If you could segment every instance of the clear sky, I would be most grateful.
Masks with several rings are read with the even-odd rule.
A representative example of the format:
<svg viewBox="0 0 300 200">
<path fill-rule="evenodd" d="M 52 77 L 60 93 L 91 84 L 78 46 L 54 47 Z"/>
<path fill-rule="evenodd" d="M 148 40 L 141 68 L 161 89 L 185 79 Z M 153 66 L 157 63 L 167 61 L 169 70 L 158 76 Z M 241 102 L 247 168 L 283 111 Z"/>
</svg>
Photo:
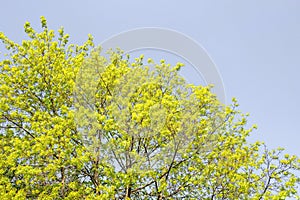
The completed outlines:
<svg viewBox="0 0 300 200">
<path fill-rule="evenodd" d="M 23 1 L 1 0 L 0 30 L 12 39 L 18 41 L 26 38 L 23 29 L 23 24 L 28 20 L 35 28 L 39 27 L 39 18 L 42 14 L 47 18 L 49 27 L 56 30 L 61 26 L 65 27 L 66 32 L 71 35 L 71 41 L 75 43 L 81 43 L 87 39 L 87 34 L 90 33 L 94 36 L 96 45 L 100 43 L 111 36 L 134 28 L 149 27 L 161 27 L 175 30 L 190 36 L 205 48 L 219 69 L 226 89 L 227 103 L 233 97 L 237 98 L 240 104 L 240 110 L 251 113 L 250 123 L 257 123 L 259 128 L 253 138 L 265 141 L 270 148 L 280 146 L 286 148 L 288 153 L 300 155 L 299 147 L 300 101 L 300 54 L 300 1 L 294 0 L 278 0 L 218 1 L 214 0 L 206 1 L 199 0 L 189 1 L 159 0 L 145 1 L 141 0 L 123 1 L 110 0 L 106 1 L 47 0 L 39 1 L 29 0 Z"/>
</svg>

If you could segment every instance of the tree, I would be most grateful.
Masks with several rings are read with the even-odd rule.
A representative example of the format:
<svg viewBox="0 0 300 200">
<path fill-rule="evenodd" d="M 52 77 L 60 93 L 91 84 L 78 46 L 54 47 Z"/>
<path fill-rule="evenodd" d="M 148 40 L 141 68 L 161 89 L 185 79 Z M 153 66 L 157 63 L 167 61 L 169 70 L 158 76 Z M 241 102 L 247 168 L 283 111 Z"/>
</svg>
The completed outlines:
<svg viewBox="0 0 300 200">
<path fill-rule="evenodd" d="M 82 45 L 68 45 L 69 35 L 64 33 L 63 28 L 59 29 L 57 39 L 54 31 L 48 29 L 45 18 L 41 17 L 42 31 L 38 33 L 26 22 L 24 27 L 29 39 L 17 44 L 0 32 L 0 38 L 10 53 L 0 63 L 0 194 L 3 199 L 284 199 L 290 197 L 297 197 L 299 158 L 287 154 L 282 155 L 283 149 L 269 150 L 262 142 L 248 143 L 247 138 L 255 126 L 247 128 L 247 116 L 237 110 L 238 104 L 234 98 L 230 106 L 222 105 L 210 90 L 211 86 L 198 86 L 187 84 L 178 72 L 183 65 L 179 63 L 172 67 L 163 60 L 157 64 L 150 59 L 145 62 L 142 56 L 133 61 L 120 50 L 110 51 L 108 59 L 100 54 L 101 48 L 94 48 L 92 36 Z"/>
</svg>

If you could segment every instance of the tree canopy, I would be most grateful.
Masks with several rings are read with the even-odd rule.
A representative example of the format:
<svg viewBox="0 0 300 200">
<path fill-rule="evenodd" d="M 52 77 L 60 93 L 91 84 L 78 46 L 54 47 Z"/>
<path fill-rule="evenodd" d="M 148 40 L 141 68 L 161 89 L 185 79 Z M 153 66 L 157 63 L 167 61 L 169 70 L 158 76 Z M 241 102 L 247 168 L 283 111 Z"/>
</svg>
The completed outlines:
<svg viewBox="0 0 300 200">
<path fill-rule="evenodd" d="M 23 27 L 29 38 L 20 44 L 8 39 L 1 31 L 0 38 L 8 51 L 5 58 L 0 61 L 0 194 L 2 199 L 281 199 L 298 197 L 297 190 L 299 179 L 296 175 L 299 171 L 299 157 L 285 154 L 283 149 L 269 150 L 263 142 L 250 143 L 247 139 L 256 126 L 247 126 L 247 116 L 238 111 L 238 103 L 234 98 L 230 105 L 223 105 L 211 91 L 211 86 L 199 86 L 188 83 L 178 74 L 183 64 L 172 66 L 163 61 L 156 63 L 149 58 L 146 62 L 143 56 L 133 60 L 120 50 L 110 51 L 106 56 L 102 55 L 101 48 L 95 47 L 91 34 L 83 45 L 68 44 L 69 35 L 61 28 L 58 33 L 48 28 L 45 17 L 41 17 L 42 31 L 37 33 L 27 21 Z"/>
</svg>

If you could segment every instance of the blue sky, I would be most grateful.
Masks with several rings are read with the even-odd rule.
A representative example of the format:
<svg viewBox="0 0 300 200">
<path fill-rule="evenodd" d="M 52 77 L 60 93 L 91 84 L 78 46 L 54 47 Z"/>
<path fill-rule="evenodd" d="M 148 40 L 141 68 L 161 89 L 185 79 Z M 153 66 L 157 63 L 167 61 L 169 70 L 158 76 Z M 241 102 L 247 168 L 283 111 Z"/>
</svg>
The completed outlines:
<svg viewBox="0 0 300 200">
<path fill-rule="evenodd" d="M 299 143 L 300 95 L 300 80 L 299 76 L 300 68 L 300 2 L 295 0 L 235 1 L 204 1 L 200 0 L 188 1 L 174 1 L 160 0 L 144 1 L 140 0 L 124 1 L 94 1 L 90 0 L 82 1 L 66 1 L 50 0 L 36 1 L 32 0 L 22 1 L 7 1 L 1 1 L 0 24 L 0 29 L 10 38 L 17 41 L 24 39 L 23 24 L 28 20 L 35 28 L 39 27 L 39 18 L 42 14 L 47 18 L 49 27 L 56 30 L 62 25 L 71 36 L 71 41 L 75 43 L 83 43 L 87 38 L 87 34 L 91 33 L 95 39 L 95 43 L 98 44 L 115 34 L 135 28 L 148 27 L 158 27 L 176 30 L 192 38 L 204 47 L 217 66 L 222 77 L 226 91 L 227 103 L 233 97 L 237 98 L 240 104 L 240 110 L 250 113 L 250 123 L 257 123 L 259 128 L 252 139 L 265 140 L 268 146 L 273 148 L 279 146 L 286 148 L 289 153 L 300 156 Z"/>
</svg>

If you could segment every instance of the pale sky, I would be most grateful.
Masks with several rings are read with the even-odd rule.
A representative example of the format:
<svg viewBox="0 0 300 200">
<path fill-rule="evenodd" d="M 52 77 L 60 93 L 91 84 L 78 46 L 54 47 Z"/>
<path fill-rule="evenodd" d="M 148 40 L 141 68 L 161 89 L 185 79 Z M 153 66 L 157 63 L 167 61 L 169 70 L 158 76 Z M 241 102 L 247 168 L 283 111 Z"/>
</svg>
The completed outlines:
<svg viewBox="0 0 300 200">
<path fill-rule="evenodd" d="M 40 27 L 39 18 L 42 14 L 47 18 L 49 28 L 56 30 L 61 26 L 65 26 L 65 31 L 71 35 L 71 41 L 75 43 L 83 43 L 87 38 L 87 34 L 91 33 L 95 39 L 95 43 L 99 44 L 113 35 L 136 28 L 149 27 L 158 27 L 171 29 L 182 33 L 192 38 L 204 47 L 217 66 L 222 77 L 226 91 L 227 103 L 233 96 L 237 98 L 240 104 L 240 110 L 245 113 L 250 112 L 250 123 L 258 123 L 258 130 L 252 138 L 266 141 L 267 145 L 272 148 L 280 146 L 286 148 L 287 152 L 300 156 L 299 145 L 300 103 L 300 55 L 300 1 L 294 0 L 280 0 L 217 1 L 213 0 L 207 1 L 198 0 L 190 1 L 159 0 L 145 1 L 140 0 L 124 1 L 111 0 L 107 1 L 46 0 L 40 1 L 29 0 L 25 1 L 1 0 L 0 30 L 13 40 L 19 41 L 26 39 L 23 29 L 24 21 L 29 21 L 35 28 Z M 2 45 L 0 51 L 4 51 Z M 147 52 L 143 52 L 147 58 Z"/>
</svg>

